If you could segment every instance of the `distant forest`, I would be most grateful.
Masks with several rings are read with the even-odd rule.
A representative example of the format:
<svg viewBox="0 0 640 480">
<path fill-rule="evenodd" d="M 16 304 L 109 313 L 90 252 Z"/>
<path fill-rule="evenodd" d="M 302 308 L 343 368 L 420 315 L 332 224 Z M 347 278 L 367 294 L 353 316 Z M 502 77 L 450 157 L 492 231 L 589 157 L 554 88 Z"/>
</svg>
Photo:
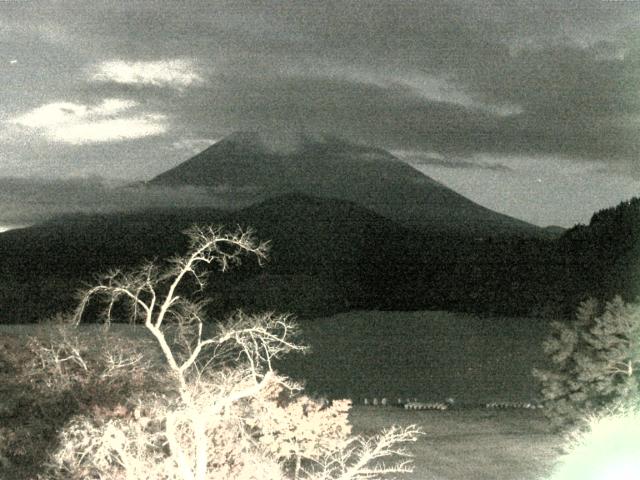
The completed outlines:
<svg viewBox="0 0 640 480">
<path fill-rule="evenodd" d="M 186 241 L 181 232 L 192 223 L 253 226 L 259 238 L 272 240 L 270 260 L 263 269 L 250 260 L 228 275 L 211 272 L 209 288 L 201 294 L 211 298 L 210 313 L 213 319 L 235 309 L 288 311 L 302 317 L 321 316 L 354 309 L 403 310 L 437 309 L 491 315 L 551 317 L 571 317 L 577 304 L 589 296 L 607 300 L 618 294 L 630 302 L 640 296 L 640 197 L 595 213 L 588 225 L 577 225 L 556 238 L 478 237 L 411 230 L 349 202 L 290 194 L 232 213 L 208 209 L 154 210 L 136 213 L 61 217 L 45 224 L 0 235 L 0 323 L 29 323 L 75 307 L 75 291 L 84 283 L 91 283 L 95 274 L 116 267 L 131 268 L 146 258 L 159 261 L 186 250 Z"/>
</svg>

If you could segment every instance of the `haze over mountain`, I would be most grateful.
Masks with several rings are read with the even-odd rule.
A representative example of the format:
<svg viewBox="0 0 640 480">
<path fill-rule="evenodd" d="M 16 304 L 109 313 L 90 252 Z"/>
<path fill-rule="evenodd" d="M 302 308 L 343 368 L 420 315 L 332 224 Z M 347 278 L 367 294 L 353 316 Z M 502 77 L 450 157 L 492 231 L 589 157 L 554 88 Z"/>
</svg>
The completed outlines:
<svg viewBox="0 0 640 480">
<path fill-rule="evenodd" d="M 357 145 L 326 135 L 238 132 L 223 139 L 190 159 L 150 180 L 149 185 L 181 186 L 186 185 L 213 187 L 218 193 L 226 188 L 231 196 L 236 190 L 249 191 L 258 199 L 269 198 L 291 192 L 299 192 L 320 197 L 335 198 L 354 202 L 407 227 L 425 229 L 430 231 L 463 233 L 473 235 L 508 235 L 549 236 L 543 229 L 520 220 L 501 214 L 479 205 L 420 172 L 383 149 Z"/>
</svg>

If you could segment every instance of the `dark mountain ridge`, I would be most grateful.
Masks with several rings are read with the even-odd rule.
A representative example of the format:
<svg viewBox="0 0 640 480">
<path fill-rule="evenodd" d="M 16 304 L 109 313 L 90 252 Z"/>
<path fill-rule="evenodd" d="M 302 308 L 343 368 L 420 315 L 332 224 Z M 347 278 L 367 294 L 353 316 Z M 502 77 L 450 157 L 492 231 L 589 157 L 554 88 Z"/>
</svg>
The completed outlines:
<svg viewBox="0 0 640 480">
<path fill-rule="evenodd" d="M 0 266 L 0 322 L 36 321 L 39 317 L 73 307 L 73 292 L 83 282 L 91 282 L 95 274 L 117 267 L 129 268 L 147 259 L 159 261 L 187 251 L 187 241 L 182 232 L 193 223 L 221 225 L 231 230 L 240 226 L 255 229 L 257 238 L 271 241 L 270 260 L 265 268 L 260 268 L 253 262 L 247 262 L 239 269 L 228 275 L 212 275 L 212 288 L 208 293 L 230 308 L 237 308 L 255 303 L 255 291 L 236 295 L 235 286 L 257 275 L 269 275 L 272 283 L 294 282 L 302 290 L 311 284 L 317 293 L 319 285 L 328 286 L 337 305 L 356 305 L 362 308 L 371 303 L 377 295 L 373 285 L 390 262 L 387 256 L 406 252 L 404 245 L 412 233 L 387 219 L 349 202 L 315 198 L 296 193 L 267 200 L 242 210 L 231 212 L 205 208 L 183 209 L 159 209 L 123 214 L 66 215 L 36 226 L 0 234 L 0 251 L 5 259 Z M 271 308 L 283 308 L 270 303 Z"/>
<path fill-rule="evenodd" d="M 640 295 L 640 198 L 594 214 L 591 224 L 570 228 L 557 240 L 519 237 L 478 239 L 458 234 L 414 231 L 351 202 L 290 193 L 232 212 L 206 208 L 158 209 L 126 214 L 68 215 L 42 224 L 0 234 L 0 323 L 33 322 L 75 306 L 74 291 L 85 282 L 93 283 L 94 275 L 115 267 L 129 268 L 147 259 L 159 261 L 186 251 L 187 241 L 181 232 L 193 223 L 222 225 L 226 228 L 253 227 L 259 239 L 271 241 L 270 260 L 263 269 L 250 260 L 228 275 L 211 274 L 211 286 L 204 294 L 212 299 L 213 316 L 237 308 L 288 311 L 304 316 L 317 316 L 355 309 L 410 310 L 434 309 L 506 315 L 551 314 L 571 317 L 578 302 L 590 296 L 606 300 L 619 293 L 629 302 Z"/>
<path fill-rule="evenodd" d="M 126 214 L 70 215 L 36 226 L 0 234 L 0 250 L 6 260 L 0 264 L 0 322 L 31 322 L 75 306 L 74 291 L 84 282 L 92 283 L 95 274 L 117 267 L 129 268 L 147 259 L 159 261 L 186 251 L 187 241 L 181 232 L 193 223 L 222 225 L 231 230 L 239 226 L 255 228 L 257 238 L 271 241 L 270 261 L 261 269 L 251 260 L 227 275 L 212 274 L 207 296 L 212 298 L 216 315 L 236 308 L 286 310 L 305 316 L 323 315 L 354 309 L 381 309 L 410 310 L 430 308 L 479 311 L 493 304 L 498 308 L 521 297 L 509 285 L 512 278 L 532 276 L 514 272 L 506 249 L 493 243 L 460 236 L 413 231 L 352 202 L 291 193 L 270 199 L 238 211 L 228 212 L 205 208 L 154 210 Z M 534 255 L 529 261 L 541 261 Z"/>
</svg>

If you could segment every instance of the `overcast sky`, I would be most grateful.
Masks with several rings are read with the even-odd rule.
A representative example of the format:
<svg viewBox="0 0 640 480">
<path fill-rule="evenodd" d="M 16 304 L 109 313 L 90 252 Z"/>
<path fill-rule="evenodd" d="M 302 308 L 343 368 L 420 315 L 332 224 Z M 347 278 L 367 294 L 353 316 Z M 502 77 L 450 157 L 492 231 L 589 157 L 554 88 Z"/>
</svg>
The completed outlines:
<svg viewBox="0 0 640 480">
<path fill-rule="evenodd" d="M 540 225 L 587 223 L 592 213 L 640 193 L 640 1 L 575 0 L 441 1 L 426 0 L 217 2 L 45 1 L 0 1 L 0 176 L 149 178 L 181 162 L 228 133 L 242 129 L 297 130 L 331 133 L 386 148 L 432 177 L 485 206 Z"/>
</svg>

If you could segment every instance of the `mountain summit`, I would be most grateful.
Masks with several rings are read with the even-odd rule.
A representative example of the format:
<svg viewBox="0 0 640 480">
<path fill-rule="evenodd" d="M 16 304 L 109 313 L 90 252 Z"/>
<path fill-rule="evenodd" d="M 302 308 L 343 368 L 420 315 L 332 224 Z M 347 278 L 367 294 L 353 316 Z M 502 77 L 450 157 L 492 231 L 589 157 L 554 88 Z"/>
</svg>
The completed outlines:
<svg viewBox="0 0 640 480">
<path fill-rule="evenodd" d="M 190 159 L 150 180 L 148 184 L 173 186 L 192 185 L 216 188 L 216 194 L 222 191 L 252 191 L 257 201 L 292 192 L 301 192 L 319 197 L 333 198 L 351 201 L 411 228 L 426 229 L 433 232 L 453 232 L 474 235 L 544 235 L 544 229 L 482 207 L 415 169 L 383 149 L 359 145 L 325 135 L 291 134 L 266 134 L 262 132 L 235 132 Z"/>
</svg>

